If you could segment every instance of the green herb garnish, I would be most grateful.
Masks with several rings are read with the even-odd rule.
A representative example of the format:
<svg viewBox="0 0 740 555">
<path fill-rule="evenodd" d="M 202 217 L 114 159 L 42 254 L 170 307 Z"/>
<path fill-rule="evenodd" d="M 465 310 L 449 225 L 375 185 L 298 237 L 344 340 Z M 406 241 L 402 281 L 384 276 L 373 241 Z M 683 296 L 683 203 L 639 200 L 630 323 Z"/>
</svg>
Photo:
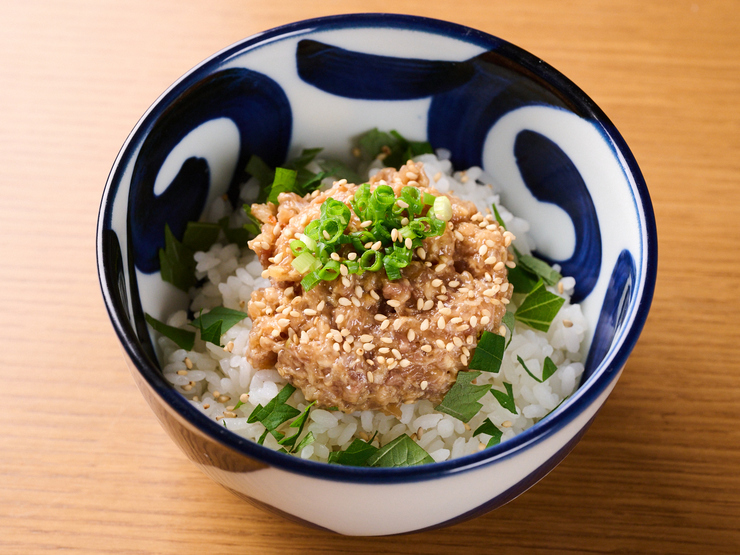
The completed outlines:
<svg viewBox="0 0 740 555">
<path fill-rule="evenodd" d="M 517 359 L 519 363 L 531 377 L 540 383 L 544 382 L 556 372 L 558 368 L 550 358 L 551 357 L 545 357 L 542 375 L 541 379 L 536 377 L 528 368 L 521 357 L 517 355 Z"/>
<path fill-rule="evenodd" d="M 201 315 L 189 324 L 201 331 L 201 339 L 215 344 L 221 346 L 220 341 L 220 337 L 236 324 L 248 317 L 247 313 L 220 306 L 212 309 L 207 313 Z"/>
<path fill-rule="evenodd" d="M 194 252 L 201 251 L 207 251 L 218 239 L 221 229 L 220 225 L 211 223 L 201 222 L 188 222 L 183 237 L 182 243 Z"/>
<path fill-rule="evenodd" d="M 528 255 L 519 255 L 517 265 L 521 268 L 540 278 L 548 285 L 552 286 L 557 284 L 562 279 L 562 275 L 541 259 Z"/>
<path fill-rule="evenodd" d="M 367 466 L 378 467 L 404 467 L 427 463 L 433 463 L 434 461 L 430 455 L 405 433 L 379 449 L 368 458 L 366 462 Z"/>
<path fill-rule="evenodd" d="M 565 301 L 565 299 L 546 290 L 544 282 L 541 279 L 527 296 L 515 312 L 515 319 L 535 329 L 546 332 L 548 331 L 551 323 Z"/>
<path fill-rule="evenodd" d="M 358 141 L 361 157 L 366 162 L 370 162 L 382 155 L 384 165 L 398 169 L 410 159 L 420 155 L 434 152 L 429 142 L 421 141 L 410 141 L 394 130 L 387 132 L 379 131 L 376 127 L 362 135 Z"/>
<path fill-rule="evenodd" d="M 473 432 L 473 436 L 481 434 L 486 434 L 491 436 L 485 448 L 487 448 L 500 443 L 503 433 L 498 427 L 494 425 L 490 419 L 486 418 L 486 420 Z"/>
<path fill-rule="evenodd" d="M 502 227 L 506 231 L 506 227 L 504 222 L 498 210 L 496 205 L 492 203 L 493 212 L 496 220 L 500 227 Z"/>
<path fill-rule="evenodd" d="M 337 464 L 351 466 L 367 466 L 368 459 L 380 450 L 371 444 L 372 441 L 366 442 L 359 438 L 355 438 L 353 442 L 343 451 L 336 451 L 329 454 L 328 462 L 332 464 Z"/>
<path fill-rule="evenodd" d="M 277 442 L 281 445 L 287 446 L 292 448 L 291 453 L 297 451 L 298 447 L 293 448 L 297 439 L 302 432 L 308 416 L 311 407 L 316 404 L 316 401 L 311 402 L 290 425 L 289 428 L 298 428 L 297 432 L 291 436 L 287 436 Z M 299 445 L 299 447 L 303 447 Z"/>
<path fill-rule="evenodd" d="M 509 268 L 507 271 L 507 279 L 513 288 L 515 293 L 520 294 L 527 294 L 531 292 L 538 283 L 538 278 L 518 265 L 513 268 Z"/>
<path fill-rule="evenodd" d="M 469 363 L 468 368 L 472 370 L 480 370 L 494 373 L 498 373 L 502 363 L 505 347 L 505 337 L 484 330 L 482 333 L 472 357 Z"/>
<path fill-rule="evenodd" d="M 513 335 L 515 327 L 515 317 L 514 313 L 507 311 L 502 318 L 502 322 L 506 327 L 509 331 L 509 338 L 506 343 L 504 350 L 508 347 L 510 343 L 513 338 Z"/>
<path fill-rule="evenodd" d="M 493 395 L 497 400 L 503 408 L 516 415 L 517 413 L 513 392 L 512 385 L 504 381 L 504 386 L 506 390 L 506 393 L 500 391 L 495 389 L 490 390 Z"/>
<path fill-rule="evenodd" d="M 145 313 L 145 319 L 154 330 L 169 338 L 179 346 L 179 347 L 188 351 L 192 350 L 195 342 L 195 333 L 188 330 L 184 330 L 176 327 L 170 326 L 160 321 Z"/>
<path fill-rule="evenodd" d="M 160 272 L 163 280 L 186 292 L 196 283 L 195 272 L 196 263 L 193 258 L 194 251 L 176 239 L 167 223 L 165 226 L 165 248 L 159 250 Z"/>
<path fill-rule="evenodd" d="M 472 382 L 482 373 L 479 371 L 462 371 L 457 374 L 456 381 L 447 393 L 440 404 L 435 407 L 435 410 L 446 413 L 464 422 L 468 422 L 471 418 L 477 414 L 483 405 L 477 402 L 485 393 L 491 389 L 491 384 L 481 385 L 473 385 Z"/>
<path fill-rule="evenodd" d="M 286 384 L 277 395 L 266 406 L 258 405 L 248 418 L 248 423 L 261 422 L 265 427 L 265 431 L 258 441 L 262 445 L 268 432 L 272 434 L 278 441 L 278 442 L 284 438 L 284 434 L 277 431 L 277 428 L 286 422 L 300 415 L 301 411 L 285 403 L 295 391 L 295 387 L 290 384 Z"/>
</svg>

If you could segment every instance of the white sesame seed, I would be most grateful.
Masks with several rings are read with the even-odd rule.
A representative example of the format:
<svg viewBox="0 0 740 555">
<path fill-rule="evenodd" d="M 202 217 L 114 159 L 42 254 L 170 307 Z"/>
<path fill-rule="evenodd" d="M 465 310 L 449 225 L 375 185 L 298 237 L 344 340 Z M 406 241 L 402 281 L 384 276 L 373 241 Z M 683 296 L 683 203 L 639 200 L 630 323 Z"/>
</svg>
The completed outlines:
<svg viewBox="0 0 740 555">
<path fill-rule="evenodd" d="M 573 326 L 573 322 L 567 319 L 563 319 L 562 322 L 563 326 L 567 328 L 569 328 Z"/>
<path fill-rule="evenodd" d="M 340 332 L 340 335 L 343 337 L 349 337 L 351 333 L 347 328 L 342 328 Z"/>
<path fill-rule="evenodd" d="M 415 333 L 413 329 L 410 329 L 407 334 L 407 337 L 408 341 L 414 341 L 415 337 Z"/>
<path fill-rule="evenodd" d="M 387 302 L 388 305 L 394 308 L 397 308 L 401 306 L 401 302 L 397 300 L 393 299 L 389 300 Z"/>
<path fill-rule="evenodd" d="M 454 348 L 454 344 L 452 342 L 448 342 L 445 347 L 447 351 L 451 352 Z"/>
<path fill-rule="evenodd" d="M 426 390 L 426 389 L 428 386 L 428 382 L 425 380 L 421 382 L 420 385 L 421 390 Z"/>
<path fill-rule="evenodd" d="M 508 268 L 512 269 L 516 267 L 516 263 L 514 261 L 508 260 L 505 264 L 507 268 Z"/>
<path fill-rule="evenodd" d="M 368 371 L 367 374 L 367 378 L 369 383 L 373 383 L 374 381 L 374 376 L 372 371 Z"/>
<path fill-rule="evenodd" d="M 413 246 L 413 242 L 411 238 L 406 238 L 405 243 L 404 241 L 405 246 L 407 249 L 411 249 Z"/>
<path fill-rule="evenodd" d="M 390 348 L 386 347 L 382 347 L 377 351 L 381 354 L 386 354 L 390 353 Z"/>
<path fill-rule="evenodd" d="M 345 317 L 343 314 L 339 314 L 335 319 L 337 324 L 341 324 L 344 321 Z"/>
<path fill-rule="evenodd" d="M 423 308 L 424 303 L 424 299 L 420 298 L 417 301 L 417 310 L 421 311 Z"/>
<path fill-rule="evenodd" d="M 360 300 L 356 297 L 352 297 L 351 300 L 352 304 L 359 308 L 361 305 L 361 304 Z"/>
<path fill-rule="evenodd" d="M 336 253 L 331 253 L 330 257 L 334 260 L 336 261 L 340 261 L 341 260 L 338 254 Z"/>
<path fill-rule="evenodd" d="M 349 306 L 352 304 L 350 300 L 345 297 L 341 297 L 338 301 L 340 305 L 345 306 Z"/>
<path fill-rule="evenodd" d="M 424 248 L 420 247 L 419 247 L 416 252 L 418 256 L 421 260 L 425 260 L 426 256 L 426 252 Z"/>
<path fill-rule="evenodd" d="M 440 313 L 447 316 L 451 314 L 451 309 L 448 307 L 444 307 L 438 311 L 440 312 Z"/>
<path fill-rule="evenodd" d="M 431 283 L 433 287 L 437 287 L 441 286 L 443 282 L 442 281 L 441 279 L 434 279 Z"/>
<path fill-rule="evenodd" d="M 505 264 L 504 263 L 503 261 L 499 261 L 494 265 L 493 270 L 495 271 L 499 271 L 503 269 Z"/>
<path fill-rule="evenodd" d="M 441 294 L 434 297 L 440 301 L 446 301 L 450 298 L 446 295 Z"/>
<path fill-rule="evenodd" d="M 483 295 L 487 297 L 493 297 L 496 293 L 496 291 L 492 288 L 483 291 Z"/>
<path fill-rule="evenodd" d="M 360 225 L 361 228 L 366 228 L 372 225 L 372 220 L 365 220 L 367 221 L 363 221 Z"/>
<path fill-rule="evenodd" d="M 455 238 L 459 241 L 463 241 L 464 239 L 464 238 L 463 234 L 456 230 L 455 229 L 454 234 Z"/>
<path fill-rule="evenodd" d="M 483 244 L 484 245 L 481 245 L 478 251 L 481 256 L 485 255 L 487 253 L 488 249 L 487 245 Z"/>
<path fill-rule="evenodd" d="M 446 323 L 444 317 L 440 317 L 437 322 L 437 327 L 440 329 L 444 329 L 446 325 Z"/>
<path fill-rule="evenodd" d="M 341 279 L 342 283 L 345 287 L 350 287 L 351 283 L 349 279 L 345 276 L 344 275 Z"/>
<path fill-rule="evenodd" d="M 387 319 L 387 318 L 385 315 L 381 314 L 376 314 L 373 318 L 377 321 L 383 321 Z"/>
<path fill-rule="evenodd" d="M 324 238 L 328 240 L 331 238 L 330 234 L 325 230 L 324 229 L 323 234 Z"/>
<path fill-rule="evenodd" d="M 430 310 L 434 307 L 434 303 L 431 299 L 426 301 L 425 302 L 423 306 L 423 310 Z"/>
<path fill-rule="evenodd" d="M 360 341 L 362 341 L 364 343 L 372 342 L 374 338 L 372 335 L 368 334 L 364 334 L 360 336 Z"/>
<path fill-rule="evenodd" d="M 443 349 L 446 347 L 445 343 L 441 339 L 437 339 L 435 342 L 438 347 Z"/>
<path fill-rule="evenodd" d="M 317 311 L 323 311 L 323 310 L 325 306 L 325 300 L 324 302 L 323 300 L 318 303 L 317 308 L 316 306 Z"/>
<path fill-rule="evenodd" d="M 277 323 L 281 328 L 284 327 L 288 326 L 290 324 L 290 320 L 285 318 L 281 318 L 283 319 L 278 319 Z"/>
<path fill-rule="evenodd" d="M 430 322 L 429 321 L 428 319 L 425 319 L 422 323 L 420 327 L 421 332 L 422 331 L 426 331 L 429 327 Z"/>
<path fill-rule="evenodd" d="M 347 266 L 343 264 L 341 264 L 340 267 L 340 271 L 341 275 L 346 276 L 350 273 L 349 272 Z"/>
<path fill-rule="evenodd" d="M 455 336 L 454 338 L 453 336 L 453 342 L 455 346 L 460 347 L 464 344 L 463 343 L 461 339 L 459 337 Z"/>
<path fill-rule="evenodd" d="M 378 363 L 381 364 L 385 364 L 386 360 L 385 357 L 381 356 L 378 356 L 377 359 Z"/>
<path fill-rule="evenodd" d="M 427 352 L 431 352 L 432 348 L 430 345 L 423 345 L 421 348 L 422 351 Z"/>
<path fill-rule="evenodd" d="M 464 353 L 466 356 L 470 356 L 470 352 L 468 348 L 464 346 L 462 348 L 463 355 Z"/>
<path fill-rule="evenodd" d="M 299 317 L 300 315 L 299 311 L 293 310 L 289 313 L 291 317 Z"/>
<path fill-rule="evenodd" d="M 334 351 L 338 352 L 340 349 L 340 344 L 338 343 L 334 343 L 332 347 Z"/>
<path fill-rule="evenodd" d="M 393 329 L 396 330 L 400 329 L 404 321 L 399 318 L 400 319 L 396 319 L 393 323 Z"/>
<path fill-rule="evenodd" d="M 481 324 L 484 325 L 484 326 L 489 324 L 490 320 L 491 319 L 487 316 L 483 316 L 481 319 Z"/>
<path fill-rule="evenodd" d="M 349 342 L 345 341 L 342 347 L 343 349 L 346 353 L 350 353 L 351 351 L 351 345 Z"/>
<path fill-rule="evenodd" d="M 505 428 L 509 428 L 512 427 L 512 422 L 508 420 L 502 422 L 501 426 Z"/>
<path fill-rule="evenodd" d="M 484 260 L 484 263 L 490 265 L 496 263 L 497 259 L 494 254 Z"/>
<path fill-rule="evenodd" d="M 400 361 L 399 365 L 403 368 L 410 366 L 410 361 L 406 359 L 404 359 Z"/>
<path fill-rule="evenodd" d="M 381 323 L 380 328 L 380 330 L 384 330 L 388 328 L 390 325 L 391 320 L 385 320 Z"/>
<path fill-rule="evenodd" d="M 401 354 L 399 350 L 395 348 L 394 347 L 391 351 L 395 358 L 400 360 L 402 358 Z"/>
<path fill-rule="evenodd" d="M 448 285 L 449 287 L 454 288 L 458 287 L 460 283 L 459 281 L 455 280 L 454 280 L 448 283 Z"/>
<path fill-rule="evenodd" d="M 303 313 L 308 316 L 314 316 L 317 314 L 316 310 L 312 309 L 304 309 Z"/>
<path fill-rule="evenodd" d="M 365 351 L 369 351 L 375 348 L 375 345 L 372 343 L 364 343 L 362 346 Z"/>
<path fill-rule="evenodd" d="M 461 355 L 460 358 L 461 363 L 465 366 L 467 366 L 468 362 L 468 357 L 465 355 Z"/>
<path fill-rule="evenodd" d="M 474 337 L 471 335 L 466 337 L 466 342 L 468 345 L 472 345 L 474 341 Z"/>
<path fill-rule="evenodd" d="M 455 324 L 457 324 L 462 323 L 463 319 L 460 317 L 455 317 L 450 320 L 450 323 Z"/>
<path fill-rule="evenodd" d="M 370 296 L 376 301 L 380 299 L 379 295 L 373 290 L 370 291 Z"/>
<path fill-rule="evenodd" d="M 393 343 L 393 339 L 389 337 L 384 337 L 380 338 L 381 341 L 387 344 L 391 344 Z"/>
<path fill-rule="evenodd" d="M 382 247 L 382 242 L 380 241 L 378 241 L 373 244 L 372 243 L 371 249 L 377 251 Z"/>
<path fill-rule="evenodd" d="M 446 269 L 447 265 L 443 263 L 441 263 L 436 266 L 434 270 L 436 273 L 440 273 L 442 272 Z"/>
</svg>

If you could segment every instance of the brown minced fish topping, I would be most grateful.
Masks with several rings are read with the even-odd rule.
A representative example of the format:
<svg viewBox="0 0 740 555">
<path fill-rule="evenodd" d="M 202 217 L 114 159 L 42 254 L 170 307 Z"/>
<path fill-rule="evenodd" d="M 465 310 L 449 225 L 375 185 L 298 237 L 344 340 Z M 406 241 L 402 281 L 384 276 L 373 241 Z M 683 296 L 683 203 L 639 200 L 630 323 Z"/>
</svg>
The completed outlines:
<svg viewBox="0 0 740 555">
<path fill-rule="evenodd" d="M 466 369 L 482 330 L 500 333 L 501 321 L 513 291 L 507 279 L 508 248 L 514 235 L 500 227 L 491 214 L 481 214 L 473 204 L 448 193 L 453 213 L 442 236 L 426 238 L 399 280 L 390 281 L 383 271 L 342 275 L 334 281 L 321 281 L 309 291 L 303 291 L 300 284 L 302 277 L 292 266 L 293 255 L 289 244 L 313 220 L 319 217 L 321 204 L 329 197 L 348 204 L 358 186 L 341 180 L 328 190 L 301 197 L 293 193 L 280 193 L 278 207 L 271 203 L 252 205 L 252 212 L 262 223 L 261 233 L 248 245 L 257 253 L 271 286 L 253 292 L 247 309 L 253 322 L 246 357 L 256 369 L 276 368 L 282 377 L 302 391 L 307 400 L 349 413 L 359 410 L 379 409 L 390 414 L 400 415 L 400 405 L 426 399 L 438 404 L 454 383 L 458 372 Z M 421 163 L 408 162 L 399 170 L 384 168 L 369 181 L 372 188 L 384 182 L 393 187 L 397 195 L 406 184 L 439 197 L 442 193 L 430 187 Z M 348 231 L 360 229 L 361 222 L 353 212 Z"/>
</svg>

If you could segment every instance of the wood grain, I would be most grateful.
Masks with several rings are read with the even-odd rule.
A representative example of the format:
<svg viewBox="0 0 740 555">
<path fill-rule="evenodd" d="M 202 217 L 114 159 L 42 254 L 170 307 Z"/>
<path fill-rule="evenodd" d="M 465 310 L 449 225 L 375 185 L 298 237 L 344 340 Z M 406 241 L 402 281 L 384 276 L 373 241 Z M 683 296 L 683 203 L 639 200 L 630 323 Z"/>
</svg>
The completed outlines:
<svg viewBox="0 0 740 555">
<path fill-rule="evenodd" d="M 9 0 L 0 5 L 0 373 L 5 388 L 0 401 L 0 553 L 39 553 L 61 549 L 83 553 L 431 553 L 736 553 L 740 551 L 740 296 L 738 290 L 740 231 L 740 23 L 736 1 L 652 2 L 637 0 L 483 2 L 317 0 L 310 2 L 227 0 L 187 3 L 174 0 L 74 1 Z M 299 527 L 244 504 L 208 480 L 170 443 L 133 384 L 99 294 L 94 257 L 95 226 L 102 185 L 121 145 L 140 115 L 170 83 L 206 56 L 250 34 L 301 18 L 357 11 L 388 11 L 426 15 L 473 26 L 522 46 L 557 67 L 591 95 L 621 130 L 642 168 L 653 199 L 659 232 L 659 276 L 652 312 L 618 386 L 583 441 L 549 477 L 503 509 L 448 529 L 393 538 L 346 538 Z"/>
</svg>

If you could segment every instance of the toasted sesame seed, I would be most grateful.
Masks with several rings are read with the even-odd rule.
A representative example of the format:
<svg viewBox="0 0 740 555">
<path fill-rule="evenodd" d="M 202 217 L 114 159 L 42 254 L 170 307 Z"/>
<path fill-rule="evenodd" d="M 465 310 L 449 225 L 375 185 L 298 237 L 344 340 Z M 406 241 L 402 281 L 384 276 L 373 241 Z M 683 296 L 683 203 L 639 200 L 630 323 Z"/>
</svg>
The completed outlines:
<svg viewBox="0 0 740 555">
<path fill-rule="evenodd" d="M 377 358 L 378 364 L 385 364 L 386 360 L 387 359 L 383 356 L 378 356 Z"/>
<path fill-rule="evenodd" d="M 389 337 L 384 337 L 380 338 L 381 341 L 387 344 L 391 344 L 393 343 L 393 339 Z"/>
<path fill-rule="evenodd" d="M 338 301 L 341 306 L 349 306 L 352 304 L 350 300 L 345 297 L 340 297 Z"/>
<path fill-rule="evenodd" d="M 320 301 L 316 308 L 317 308 L 318 311 L 322 311 L 324 309 L 325 305 L 325 301 L 321 300 L 323 301 Z"/>
<path fill-rule="evenodd" d="M 370 366 L 374 366 L 375 364 L 375 362 L 371 359 L 367 359 L 366 361 Z"/>
<path fill-rule="evenodd" d="M 510 303 L 510 299 L 504 298 L 502 298 L 499 302 L 505 305 L 506 305 Z"/>
<path fill-rule="evenodd" d="M 480 321 L 483 326 L 488 325 L 490 322 L 490 318 L 487 316 L 483 316 Z"/>
<path fill-rule="evenodd" d="M 470 320 L 469 321 L 471 326 L 475 327 L 477 324 L 478 320 L 476 316 L 471 316 Z"/>
<path fill-rule="evenodd" d="M 434 297 L 440 301 L 446 301 L 450 298 L 446 295 L 441 294 Z"/>
<path fill-rule="evenodd" d="M 372 371 L 368 371 L 367 374 L 367 379 L 369 383 L 373 383 L 374 381 L 374 376 Z"/>
<path fill-rule="evenodd" d="M 441 339 L 437 339 L 435 342 L 435 343 L 438 347 L 443 349 L 446 347 L 445 343 Z"/>
<path fill-rule="evenodd" d="M 271 336 L 274 337 L 278 337 L 280 334 L 281 333 L 279 329 L 275 329 L 271 331 Z"/>
<path fill-rule="evenodd" d="M 511 421 L 507 420 L 503 422 L 502 422 L 501 426 L 505 428 L 509 428 L 513 425 Z"/>
<path fill-rule="evenodd" d="M 424 303 L 424 299 L 423 298 L 419 298 L 417 301 L 417 310 L 421 311 L 423 308 Z"/>
<path fill-rule="evenodd" d="M 382 243 L 380 240 L 371 245 L 371 249 L 377 251 L 382 247 Z"/>
<path fill-rule="evenodd" d="M 429 327 L 430 324 L 429 319 L 425 319 L 420 326 L 420 330 L 422 331 L 426 331 Z"/>
<path fill-rule="evenodd" d="M 447 351 L 451 352 L 454 348 L 454 344 L 452 342 L 448 342 L 445 347 Z"/>
<path fill-rule="evenodd" d="M 372 335 L 368 334 L 364 334 L 360 336 L 360 341 L 364 342 L 362 343 L 372 342 L 374 338 Z"/>
<path fill-rule="evenodd" d="M 562 294 L 564 291 L 564 286 L 562 282 L 563 281 L 559 281 L 557 287 L 559 293 Z"/>
<path fill-rule="evenodd" d="M 482 245 L 481 245 L 478 251 L 481 256 L 485 255 L 486 254 L 488 250 L 488 246 L 484 244 Z"/>
<path fill-rule="evenodd" d="M 474 337 L 471 335 L 466 337 L 466 342 L 468 345 L 472 345 L 474 341 Z"/>
<path fill-rule="evenodd" d="M 289 314 L 290 314 L 291 317 L 300 317 L 300 313 L 299 312 L 295 310 L 291 310 Z"/>
<path fill-rule="evenodd" d="M 332 237 L 331 236 L 328 232 L 329 231 L 324 230 L 323 233 L 324 238 L 328 240 Z"/>
<path fill-rule="evenodd" d="M 480 221 L 484 219 L 482 214 L 478 212 L 471 217 L 471 221 L 476 222 L 476 221 Z"/>
<path fill-rule="evenodd" d="M 433 287 L 438 287 L 442 285 L 443 283 L 441 279 L 434 279 L 431 283 Z"/>
<path fill-rule="evenodd" d="M 426 256 L 426 252 L 424 248 L 420 247 L 419 247 L 416 252 L 418 256 L 421 260 L 425 260 Z"/>
<path fill-rule="evenodd" d="M 397 360 L 396 359 L 392 359 L 388 364 L 388 369 L 391 370 L 397 366 L 398 364 Z"/>
<path fill-rule="evenodd" d="M 356 297 L 352 297 L 351 300 L 352 304 L 359 308 L 361 305 L 361 304 L 360 300 Z"/>
<path fill-rule="evenodd" d="M 355 354 L 359 357 L 362 357 L 364 354 L 364 350 L 361 348 L 359 348 L 355 350 Z"/>
<path fill-rule="evenodd" d="M 459 337 L 455 336 L 454 338 L 453 336 L 453 342 L 455 346 L 460 347 L 464 344 L 463 343 L 461 339 Z"/>
<path fill-rule="evenodd" d="M 493 268 L 494 271 L 499 271 L 503 269 L 505 265 L 506 264 L 502 261 L 497 261 Z"/>
<path fill-rule="evenodd" d="M 383 330 L 387 329 L 390 325 L 390 320 L 385 320 L 381 323 L 380 328 L 382 330 Z"/>
<path fill-rule="evenodd" d="M 372 241 L 365 243 L 364 246 L 365 249 L 370 249 L 372 246 Z"/>
<path fill-rule="evenodd" d="M 340 261 L 341 259 L 339 255 L 335 252 L 333 253 L 331 253 L 330 258 L 336 261 Z"/>
<path fill-rule="evenodd" d="M 373 290 L 370 291 L 370 296 L 376 301 L 380 299 L 379 295 Z"/>
<path fill-rule="evenodd" d="M 396 308 L 400 307 L 402 303 L 400 301 L 393 299 L 389 300 L 387 302 L 388 305 L 394 308 Z"/>
<path fill-rule="evenodd" d="M 434 307 L 434 303 L 431 299 L 424 302 L 423 309 L 426 310 L 430 310 Z"/>
<path fill-rule="evenodd" d="M 488 289 L 483 291 L 483 295 L 487 297 L 493 297 L 496 293 L 496 291 L 492 288 Z"/>
<path fill-rule="evenodd" d="M 345 316 L 342 314 L 340 314 L 336 316 L 335 320 L 337 324 L 341 324 L 345 319 Z"/>
<path fill-rule="evenodd" d="M 400 361 L 399 365 L 403 368 L 407 368 L 411 364 L 409 360 L 405 359 L 404 359 Z"/>
<path fill-rule="evenodd" d="M 407 337 L 408 341 L 414 341 L 415 337 L 415 333 L 413 329 L 410 329 L 407 334 Z"/>
<path fill-rule="evenodd" d="M 428 353 L 429 352 L 431 352 L 432 348 L 430 345 L 423 345 L 422 347 L 421 345 L 421 350 Z"/>
<path fill-rule="evenodd" d="M 421 390 L 426 390 L 428 386 L 428 382 L 425 380 L 421 382 L 420 385 Z"/>
<path fill-rule="evenodd" d="M 386 347 L 382 347 L 377 351 L 381 354 L 386 354 L 390 353 L 390 348 Z"/>
<path fill-rule="evenodd" d="M 413 242 L 411 238 L 406 238 L 404 244 L 407 249 L 412 249 L 413 245 Z"/>
<path fill-rule="evenodd" d="M 188 374 L 188 371 L 186 370 L 179 370 L 178 369 L 177 374 L 183 376 Z"/>
<path fill-rule="evenodd" d="M 339 270 L 340 268 L 340 274 L 344 276 L 347 276 L 349 273 L 349 271 L 346 265 L 342 264 L 341 263 Z"/>
<path fill-rule="evenodd" d="M 434 270 L 436 273 L 440 273 L 444 271 L 447 267 L 447 265 L 443 263 L 436 265 Z"/>
<path fill-rule="evenodd" d="M 395 348 L 394 347 L 391 351 L 395 358 L 399 359 L 399 361 L 402 357 L 401 354 L 399 350 Z"/>
<path fill-rule="evenodd" d="M 569 328 L 573 326 L 573 322 L 572 321 L 567 319 L 563 319 L 562 322 L 563 326 L 567 328 Z"/>
<path fill-rule="evenodd" d="M 446 323 L 444 317 L 441 316 L 438 320 L 437 323 L 437 327 L 440 329 L 444 329 L 446 325 Z"/>
<path fill-rule="evenodd" d="M 363 221 L 360 225 L 361 228 L 366 228 L 372 225 L 372 220 L 365 220 L 367 221 Z"/>
<path fill-rule="evenodd" d="M 381 314 L 377 314 L 373 316 L 376 321 L 383 321 L 387 319 L 387 318 L 385 315 Z"/>
<path fill-rule="evenodd" d="M 340 344 L 338 343 L 334 343 L 332 347 L 334 351 L 338 352 L 340 349 Z"/>
<path fill-rule="evenodd" d="M 396 319 L 393 323 L 393 329 L 398 331 L 403 324 L 403 320 L 399 318 L 400 319 Z"/>
<path fill-rule="evenodd" d="M 351 334 L 350 330 L 346 328 L 342 328 L 340 331 L 340 335 L 343 337 L 347 337 Z"/>
<path fill-rule="evenodd" d="M 456 332 L 462 332 L 466 331 L 471 328 L 470 327 L 468 324 L 464 324 L 457 326 L 455 329 Z"/>
<path fill-rule="evenodd" d="M 349 279 L 345 276 L 344 275 L 341 279 L 342 283 L 345 287 L 350 287 L 351 283 Z"/>
<path fill-rule="evenodd" d="M 355 338 L 354 337 L 353 335 L 347 335 L 345 339 L 345 341 L 351 344 L 353 343 Z"/>
<path fill-rule="evenodd" d="M 463 234 L 456 230 L 455 229 L 454 234 L 455 238 L 459 241 L 463 241 L 464 239 L 464 238 Z"/>
<path fill-rule="evenodd" d="M 401 220 L 401 225 L 404 226 L 405 226 L 409 224 L 409 219 L 405 217 Z"/>
<path fill-rule="evenodd" d="M 362 346 L 365 351 L 369 351 L 375 348 L 375 345 L 371 342 L 367 342 L 369 343 L 363 343 L 363 345 Z"/>
<path fill-rule="evenodd" d="M 439 310 L 439 311 L 441 314 L 446 315 L 446 316 L 451 314 L 451 309 L 448 307 L 444 307 Z"/>
</svg>

